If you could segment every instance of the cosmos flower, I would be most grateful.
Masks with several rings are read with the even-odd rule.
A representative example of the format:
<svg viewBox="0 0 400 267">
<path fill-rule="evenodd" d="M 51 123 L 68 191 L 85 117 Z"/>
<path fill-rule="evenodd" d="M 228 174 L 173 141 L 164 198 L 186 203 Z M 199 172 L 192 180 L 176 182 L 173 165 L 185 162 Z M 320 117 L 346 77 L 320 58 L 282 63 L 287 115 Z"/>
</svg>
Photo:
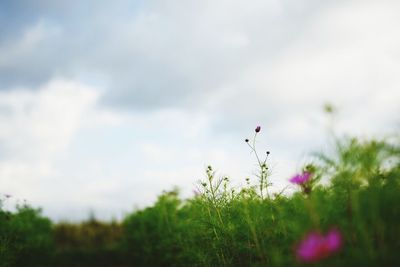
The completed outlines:
<svg viewBox="0 0 400 267">
<path fill-rule="evenodd" d="M 307 172 L 303 172 L 302 174 L 298 174 L 294 176 L 289 180 L 290 182 L 295 184 L 302 185 L 309 181 L 311 177 L 311 173 Z"/>
<path fill-rule="evenodd" d="M 298 260 L 304 262 L 316 262 L 326 258 L 337 252 L 341 249 L 342 245 L 342 236 L 338 229 L 332 228 L 325 236 L 317 232 L 311 232 L 302 240 L 298 246 L 296 251 L 296 255 Z"/>
</svg>

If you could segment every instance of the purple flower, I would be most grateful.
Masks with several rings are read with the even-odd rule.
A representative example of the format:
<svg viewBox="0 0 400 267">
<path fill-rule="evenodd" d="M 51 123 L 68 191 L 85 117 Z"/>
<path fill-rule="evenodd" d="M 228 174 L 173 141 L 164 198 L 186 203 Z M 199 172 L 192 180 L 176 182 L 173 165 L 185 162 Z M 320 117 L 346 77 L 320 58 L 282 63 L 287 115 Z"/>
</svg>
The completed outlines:
<svg viewBox="0 0 400 267">
<path fill-rule="evenodd" d="M 307 235 L 300 243 L 297 248 L 296 253 L 298 260 L 304 262 L 316 262 L 325 258 L 326 258 L 340 250 L 342 246 L 342 237 L 340 232 L 336 229 L 332 229 L 324 236 L 317 232 L 312 232 Z"/>
<path fill-rule="evenodd" d="M 312 232 L 307 235 L 300 243 L 296 251 L 296 253 L 298 260 L 305 262 L 313 262 L 319 260 L 321 256 L 322 251 L 321 248 L 323 247 L 324 239 L 320 234 L 316 232 Z"/>
<path fill-rule="evenodd" d="M 261 128 L 261 126 L 257 126 L 255 129 L 256 134 L 257 133 L 260 132 Z"/>
<path fill-rule="evenodd" d="M 289 180 L 290 182 L 295 184 L 302 185 L 309 181 L 311 177 L 311 173 L 307 172 L 303 172 L 302 174 L 298 174 L 294 176 Z"/>
<path fill-rule="evenodd" d="M 325 239 L 326 239 L 326 244 L 330 251 L 337 251 L 341 248 L 342 242 L 342 238 L 340 232 L 336 229 L 331 229 L 328 233 Z"/>
</svg>

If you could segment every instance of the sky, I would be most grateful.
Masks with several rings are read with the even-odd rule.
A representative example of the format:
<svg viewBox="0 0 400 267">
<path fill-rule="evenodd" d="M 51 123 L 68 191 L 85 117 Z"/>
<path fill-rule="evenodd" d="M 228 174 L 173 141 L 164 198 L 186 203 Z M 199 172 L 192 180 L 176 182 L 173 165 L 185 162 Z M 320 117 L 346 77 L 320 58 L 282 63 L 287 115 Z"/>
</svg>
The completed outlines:
<svg viewBox="0 0 400 267">
<path fill-rule="evenodd" d="M 16 202 L 25 200 L 33 206 L 43 208 L 43 213 L 55 220 L 83 220 L 92 212 L 102 219 L 121 218 L 127 213 L 154 203 L 159 194 L 176 186 L 181 188 L 183 197 L 191 197 L 200 179 L 205 179 L 205 166 L 212 165 L 219 175 L 230 175 L 234 186 L 240 186 L 248 176 L 255 182 L 256 161 L 243 140 L 252 137 L 256 126 L 262 126 L 257 142 L 260 153 L 271 151 L 269 161 L 275 191 L 288 185 L 288 179 L 308 161 L 313 151 L 329 151 L 329 126 L 339 135 L 353 135 L 361 137 L 379 137 L 398 132 L 400 125 L 400 1 L 375 1 L 259 0 L 244 1 L 234 0 L 172 1 L 154 0 L 79 1 L 75 0 L 2 0 L 0 4 L 0 194 L 13 195 L 4 205 L 9 208 Z M 333 125 L 322 110 L 325 103 L 330 103 L 337 108 Z"/>
</svg>

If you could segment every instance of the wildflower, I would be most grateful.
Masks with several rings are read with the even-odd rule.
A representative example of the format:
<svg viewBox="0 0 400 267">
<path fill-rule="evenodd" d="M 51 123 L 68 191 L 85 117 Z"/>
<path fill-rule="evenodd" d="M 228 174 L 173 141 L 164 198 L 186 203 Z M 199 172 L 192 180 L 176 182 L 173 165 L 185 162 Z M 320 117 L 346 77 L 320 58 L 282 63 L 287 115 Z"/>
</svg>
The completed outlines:
<svg viewBox="0 0 400 267">
<path fill-rule="evenodd" d="M 340 250 L 342 243 L 342 238 L 340 232 L 336 229 L 331 229 L 328 233 L 325 239 L 326 239 L 326 244 L 329 250 L 333 252 Z"/>
<path fill-rule="evenodd" d="M 289 180 L 290 182 L 295 184 L 302 185 L 309 181 L 311 177 L 311 173 L 307 172 L 303 172 L 302 174 L 298 174 L 294 176 Z"/>
<path fill-rule="evenodd" d="M 342 245 L 342 237 L 340 232 L 336 229 L 331 229 L 325 236 L 317 232 L 312 232 L 307 235 L 300 243 L 296 251 L 296 255 L 299 261 L 306 262 L 316 262 L 326 258 L 337 252 L 341 249 Z"/>
<path fill-rule="evenodd" d="M 260 132 L 261 128 L 261 126 L 257 126 L 255 129 L 256 134 L 257 133 Z"/>
</svg>

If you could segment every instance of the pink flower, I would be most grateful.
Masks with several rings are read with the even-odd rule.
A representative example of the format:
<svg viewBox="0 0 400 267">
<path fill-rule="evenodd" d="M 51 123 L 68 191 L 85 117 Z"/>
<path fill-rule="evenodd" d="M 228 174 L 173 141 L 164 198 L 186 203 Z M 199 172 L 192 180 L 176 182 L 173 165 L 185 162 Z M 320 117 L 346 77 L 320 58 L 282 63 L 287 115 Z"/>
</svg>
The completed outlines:
<svg viewBox="0 0 400 267">
<path fill-rule="evenodd" d="M 325 238 L 326 240 L 326 244 L 330 251 L 337 251 L 341 248 L 342 242 L 342 238 L 340 232 L 336 229 L 331 229 Z"/>
<path fill-rule="evenodd" d="M 342 245 L 342 237 L 340 232 L 336 229 L 332 229 L 324 236 L 317 232 L 311 232 L 302 240 L 297 248 L 296 253 L 298 260 L 304 262 L 316 262 L 320 260 L 324 259 L 337 252 L 341 249 Z"/>
<path fill-rule="evenodd" d="M 305 172 L 301 174 L 298 174 L 293 177 L 289 180 L 290 182 L 295 184 L 302 185 L 309 181 L 309 180 L 311 177 L 311 173 L 307 172 Z"/>
<path fill-rule="evenodd" d="M 257 133 L 260 132 L 261 128 L 261 126 L 257 126 L 255 129 L 256 134 Z"/>
</svg>

